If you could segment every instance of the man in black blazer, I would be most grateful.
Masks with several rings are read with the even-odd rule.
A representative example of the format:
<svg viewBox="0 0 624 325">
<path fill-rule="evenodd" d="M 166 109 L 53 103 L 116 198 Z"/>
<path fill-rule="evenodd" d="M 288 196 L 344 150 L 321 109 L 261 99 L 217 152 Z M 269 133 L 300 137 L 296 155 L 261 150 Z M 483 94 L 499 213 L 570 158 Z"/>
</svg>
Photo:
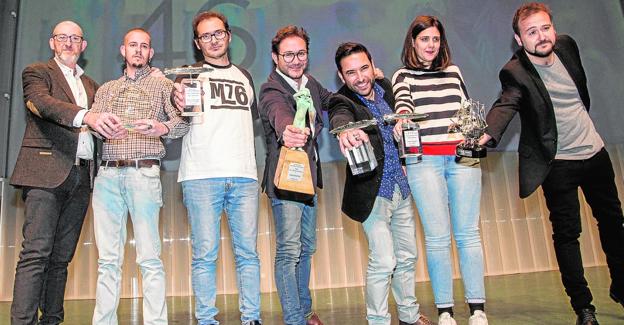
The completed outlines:
<svg viewBox="0 0 624 325">
<path fill-rule="evenodd" d="M 48 42 L 55 56 L 47 62 L 34 63 L 25 68 L 22 75 L 27 124 L 22 144 L 10 183 L 23 189 L 22 197 L 25 203 L 25 218 L 22 232 L 24 237 L 15 276 L 11 317 L 11 324 L 59 324 L 64 320 L 63 304 L 68 264 L 73 257 L 89 202 L 91 180 L 95 170 L 96 142 L 83 125 L 87 125 L 109 138 L 117 135 L 119 120 L 114 116 L 107 114 L 89 114 L 88 109 L 91 105 L 98 85 L 76 64 L 87 44 L 80 26 L 70 21 L 63 21 L 56 25 Z M 42 312 L 37 322 L 38 309 Z"/>
<path fill-rule="evenodd" d="M 282 307 L 284 323 L 288 325 L 295 324 L 322 325 L 318 315 L 312 311 L 312 303 L 309 288 L 312 256 L 316 249 L 317 196 L 280 190 L 273 183 L 281 147 L 292 148 L 301 148 L 307 153 L 314 187 L 322 188 L 321 164 L 319 159 L 317 139 L 322 129 L 322 110 L 327 107 L 332 94 L 310 75 L 306 73 L 308 62 L 309 38 L 306 31 L 301 27 L 290 25 L 279 29 L 272 40 L 272 57 L 275 68 L 261 87 L 259 98 L 259 114 L 262 120 L 267 148 L 266 164 L 262 184 L 262 188 L 270 199 L 275 223 L 276 235 L 275 280 Z M 303 131 L 293 125 L 296 108 L 295 94 L 308 92 L 312 101 L 313 111 L 306 114 L 306 126 Z"/>
<path fill-rule="evenodd" d="M 391 323 L 390 314 L 388 310 L 388 295 L 390 287 L 403 289 L 392 291 L 398 306 L 399 325 L 418 325 L 433 324 L 420 312 L 415 293 L 415 266 L 417 255 L 414 214 L 408 180 L 400 162 L 398 150 L 393 135 L 393 126 L 384 124 L 383 115 L 393 113 L 395 101 L 391 83 L 386 79 L 375 79 L 375 68 L 370 53 L 363 44 L 348 42 L 340 45 L 336 52 L 335 59 L 340 79 L 345 83 L 337 92 L 347 98 L 335 95 L 330 102 L 329 116 L 332 129 L 352 122 L 367 120 L 377 120 L 377 125 L 362 129 L 354 129 L 341 132 L 338 137 L 340 147 L 342 152 L 370 141 L 378 165 L 374 170 L 354 176 L 347 165 L 345 185 L 342 204 L 342 211 L 353 220 L 361 222 L 368 242 L 369 254 L 366 283 L 367 320 L 371 323 Z"/>
<path fill-rule="evenodd" d="M 577 324 L 597 324 L 591 293 L 585 280 L 578 238 L 581 232 L 578 190 L 580 186 L 597 222 L 602 246 L 605 253 L 612 281 L 609 294 L 617 302 L 624 303 L 624 219 L 614 180 L 614 172 L 607 151 L 589 116 L 590 101 L 586 80 L 577 45 L 573 39 L 565 35 L 556 35 L 549 7 L 540 3 L 530 3 L 522 6 L 516 11 L 513 24 L 516 42 L 521 47 L 503 68 L 499 76 L 502 87 L 501 96 L 494 104 L 487 116 L 488 127 L 481 142 L 493 147 L 498 143 L 508 124 L 517 112 L 521 116 L 521 132 L 519 146 L 519 177 L 521 198 L 527 197 L 541 184 L 550 214 L 555 251 L 565 289 L 578 316 Z"/>
</svg>

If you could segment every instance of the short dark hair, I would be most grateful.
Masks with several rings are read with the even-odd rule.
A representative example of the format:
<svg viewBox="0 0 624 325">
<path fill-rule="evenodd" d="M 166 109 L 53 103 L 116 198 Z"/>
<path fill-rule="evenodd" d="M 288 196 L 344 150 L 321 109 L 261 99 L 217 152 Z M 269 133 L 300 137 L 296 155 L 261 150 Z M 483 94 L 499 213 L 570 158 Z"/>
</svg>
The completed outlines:
<svg viewBox="0 0 624 325">
<path fill-rule="evenodd" d="M 346 42 L 341 44 L 340 44 L 336 51 L 335 57 L 335 61 L 338 71 L 342 73 L 342 68 L 340 63 L 342 59 L 350 55 L 358 53 L 365 53 L 371 63 L 372 59 L 370 52 L 368 50 L 363 44 L 354 42 Z"/>
<path fill-rule="evenodd" d="M 300 37 L 305 41 L 306 45 L 306 51 L 309 50 L 310 39 L 305 29 L 302 27 L 292 25 L 288 25 L 281 28 L 277 31 L 271 42 L 272 48 L 272 52 L 279 55 L 279 44 L 285 39 L 292 36 Z"/>
<path fill-rule="evenodd" d="M 440 33 L 440 46 L 439 53 L 433 61 L 430 68 L 432 70 L 442 70 L 448 67 L 451 63 L 451 55 L 445 34 L 444 27 L 437 17 L 433 16 L 422 15 L 415 18 L 410 25 L 404 40 L 404 44 L 401 56 L 401 59 L 406 68 L 411 69 L 423 68 L 423 64 L 420 61 L 417 56 L 416 50 L 413 45 L 415 38 L 424 30 L 431 27 L 436 27 Z"/>
<path fill-rule="evenodd" d="M 216 18 L 222 21 L 224 25 L 225 29 L 225 30 L 229 32 L 230 30 L 229 24 L 226 17 L 222 14 L 218 12 L 214 11 L 205 11 L 200 13 L 195 16 L 192 23 L 194 35 L 195 40 L 199 37 L 197 30 L 197 26 L 203 21 L 212 18 Z"/>
<path fill-rule="evenodd" d="M 529 2 L 531 3 L 526 3 L 519 7 L 516 11 L 513 18 L 512 27 L 516 35 L 520 36 L 520 31 L 518 26 L 519 22 L 536 13 L 540 12 L 544 12 L 548 14 L 551 21 L 552 21 L 552 13 L 549 7 L 545 4 L 537 2 Z"/>
<path fill-rule="evenodd" d="M 142 32 L 148 35 L 150 40 L 150 48 L 151 46 L 151 37 L 152 39 L 150 32 L 145 29 L 140 27 L 136 27 L 128 30 L 124 35 L 123 39 L 123 43 L 125 43 L 126 36 L 130 33 L 133 32 L 137 31 Z"/>
</svg>

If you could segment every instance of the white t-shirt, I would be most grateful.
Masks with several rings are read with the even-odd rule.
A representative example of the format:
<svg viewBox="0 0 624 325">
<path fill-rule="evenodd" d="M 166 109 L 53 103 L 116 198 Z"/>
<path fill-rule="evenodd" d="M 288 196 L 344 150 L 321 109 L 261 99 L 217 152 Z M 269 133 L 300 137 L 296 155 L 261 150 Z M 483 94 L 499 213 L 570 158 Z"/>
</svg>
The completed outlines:
<svg viewBox="0 0 624 325">
<path fill-rule="evenodd" d="M 192 118 L 190 129 L 183 139 L 181 158 L 178 176 L 178 182 L 189 180 L 222 177 L 242 177 L 257 180 L 252 110 L 257 110 L 252 80 L 237 66 L 231 64 L 224 67 L 208 65 L 213 71 L 200 74 L 197 78 L 202 81 L 204 114 Z"/>
</svg>

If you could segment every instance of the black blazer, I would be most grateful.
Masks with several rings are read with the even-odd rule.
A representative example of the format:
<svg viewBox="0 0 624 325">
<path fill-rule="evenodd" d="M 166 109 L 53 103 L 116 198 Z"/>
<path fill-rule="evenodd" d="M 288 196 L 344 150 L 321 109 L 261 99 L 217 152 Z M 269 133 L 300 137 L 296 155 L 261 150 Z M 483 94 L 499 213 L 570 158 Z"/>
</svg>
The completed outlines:
<svg viewBox="0 0 624 325">
<path fill-rule="evenodd" d="M 363 129 L 368 136 L 376 157 L 378 165 L 373 171 L 353 176 L 348 165 L 346 167 L 346 177 L 342 203 L 342 210 L 347 216 L 356 221 L 363 222 L 367 219 L 371 212 L 380 187 L 385 157 L 381 132 L 378 126 Z M 375 119 L 368 108 L 358 97 L 358 96 L 345 85 L 339 89 L 338 93 L 348 98 L 349 100 L 339 96 L 335 97 L 331 100 L 329 113 L 330 125 L 332 129 L 348 123 L 362 120 Z M 391 108 L 394 108 L 395 102 L 391 82 L 386 79 L 375 81 L 385 91 L 384 98 Z"/>
<path fill-rule="evenodd" d="M 259 113 L 263 126 L 267 150 L 264 174 L 261 186 L 270 198 L 275 198 L 312 204 L 312 195 L 283 191 L 276 188 L 273 181 L 275 174 L 282 144 L 282 134 L 287 126 L 293 123 L 296 110 L 296 102 L 294 98 L 295 90 L 274 69 L 268 79 L 261 87 L 259 98 Z M 313 136 L 309 137 L 307 144 L 302 148 L 307 154 L 310 162 L 311 174 L 315 187 L 322 188 L 322 176 L 320 159 L 316 158 L 318 154 L 318 147 L 317 138 L 320 134 L 323 127 L 322 110 L 328 107 L 329 101 L 333 94 L 327 90 L 316 80 L 311 76 L 307 74 L 308 82 L 306 86 L 310 91 L 316 113 L 314 124 L 315 132 Z"/>
<path fill-rule="evenodd" d="M 486 133 L 492 136 L 492 140 L 486 145 L 493 147 L 498 144 L 503 133 L 515 114 L 519 112 L 521 121 L 521 131 L 518 149 L 519 157 L 519 176 L 520 198 L 526 198 L 541 185 L 550 170 L 550 165 L 556 154 L 558 136 L 553 106 L 548 92 L 537 71 L 521 47 L 513 56 L 500 72 L 499 77 L 503 91 L 493 105 L 486 118 L 488 125 Z M 574 82 L 586 109 L 590 109 L 590 98 L 588 93 L 586 76 L 582 65 L 577 45 L 573 39 L 566 35 L 559 35 L 556 40 L 554 50 Z"/>
<path fill-rule="evenodd" d="M 32 64 L 26 67 L 22 74 L 24 100 L 27 111 L 26 118 L 27 122 L 22 144 L 10 182 L 13 186 L 21 186 L 51 188 L 57 187 L 62 184 L 69 174 L 75 161 L 80 129 L 72 126 L 74 117 L 82 108 L 77 105 L 70 88 L 60 68 L 53 58 L 46 63 L 42 62 Z M 95 93 L 98 87 L 97 83 L 90 78 L 83 74 L 81 80 L 87 93 L 89 108 L 93 102 Z M 94 150 L 94 159 L 91 168 L 91 177 L 95 172 L 95 156 L 96 150 Z"/>
</svg>

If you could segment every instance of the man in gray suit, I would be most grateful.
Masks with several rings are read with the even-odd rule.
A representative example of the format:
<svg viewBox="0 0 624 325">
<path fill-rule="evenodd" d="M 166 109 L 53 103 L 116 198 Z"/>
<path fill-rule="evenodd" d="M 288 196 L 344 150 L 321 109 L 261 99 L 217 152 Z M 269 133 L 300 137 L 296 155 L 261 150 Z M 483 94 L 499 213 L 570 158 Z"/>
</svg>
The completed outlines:
<svg viewBox="0 0 624 325">
<path fill-rule="evenodd" d="M 24 237 L 15 276 L 11 317 L 11 324 L 60 324 L 64 319 L 63 304 L 68 264 L 73 257 L 89 202 L 91 180 L 94 176 L 96 151 L 95 141 L 86 128 L 87 125 L 109 139 L 119 137 L 126 132 L 121 126 L 119 118 L 109 113 L 96 114 L 88 112 L 98 86 L 77 64 L 78 59 L 87 46 L 81 27 L 72 21 L 63 21 L 56 25 L 48 42 L 55 56 L 47 62 L 34 63 L 25 68 L 22 75 L 27 124 L 22 144 L 10 184 L 23 189 L 22 197 L 25 203 L 25 218 L 22 231 Z M 42 311 L 37 321 L 38 310 Z"/>
</svg>

